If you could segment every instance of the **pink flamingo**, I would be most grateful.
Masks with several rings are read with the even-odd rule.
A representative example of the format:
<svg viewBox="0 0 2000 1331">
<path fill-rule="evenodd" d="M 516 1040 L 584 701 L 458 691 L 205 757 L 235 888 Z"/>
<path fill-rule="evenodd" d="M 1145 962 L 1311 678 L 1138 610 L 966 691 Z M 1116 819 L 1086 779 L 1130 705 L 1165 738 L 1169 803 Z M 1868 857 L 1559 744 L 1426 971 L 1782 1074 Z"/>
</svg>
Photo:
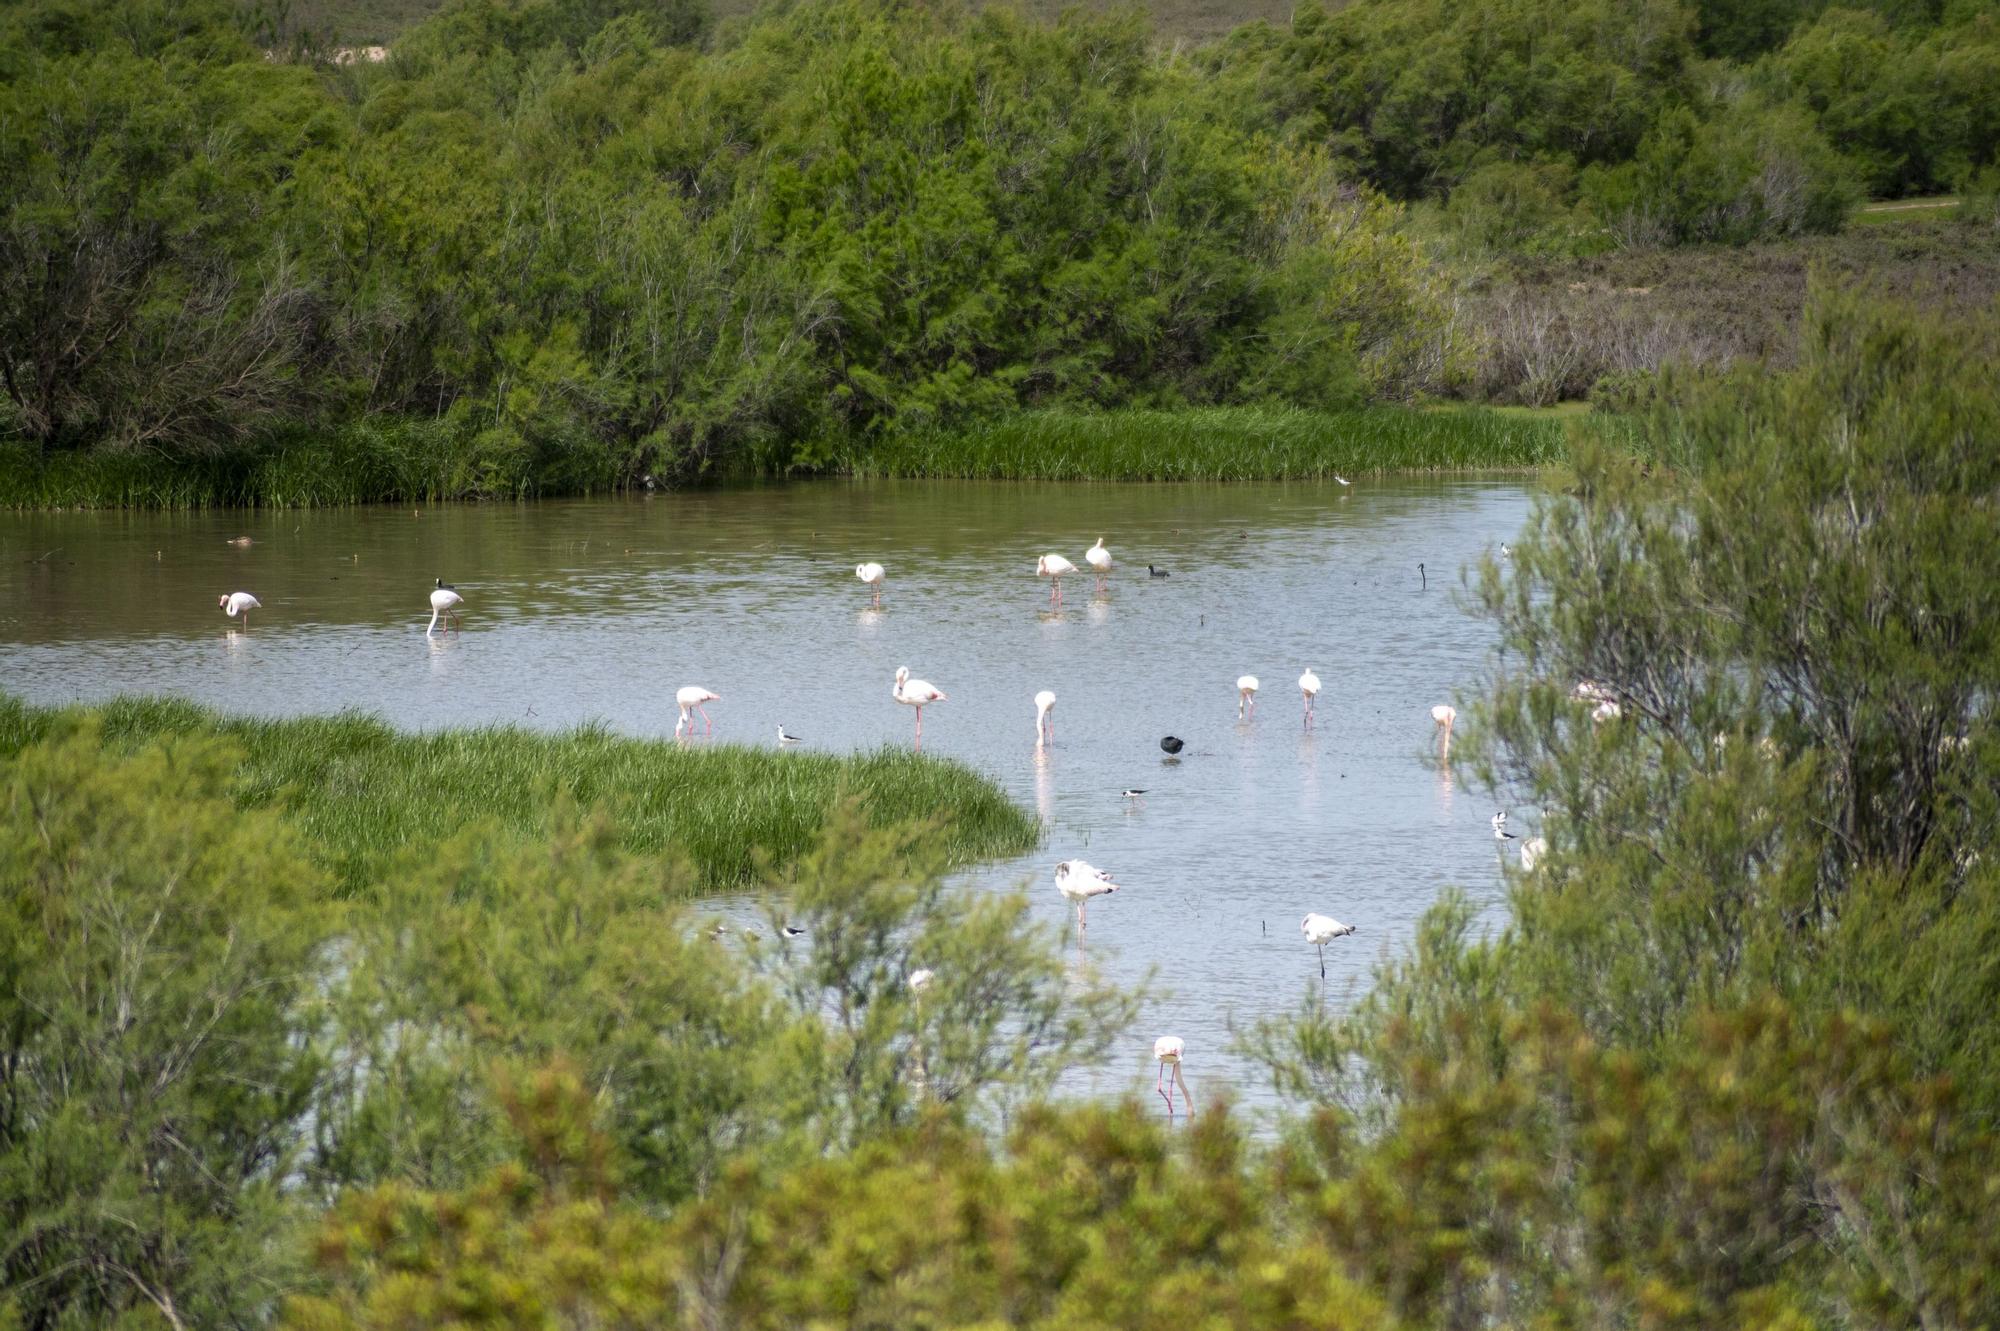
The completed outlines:
<svg viewBox="0 0 2000 1331">
<path fill-rule="evenodd" d="M 702 704 L 708 701 L 721 701 L 720 696 L 700 686 L 689 685 L 677 690 L 676 699 L 680 715 L 675 732 L 677 736 L 681 734 L 684 726 L 690 734 L 692 730 L 692 712 L 699 710 L 707 727 L 707 733 L 712 734 L 712 723 Z"/>
<path fill-rule="evenodd" d="M 1036 570 L 1037 576 L 1050 576 L 1053 580 L 1051 600 L 1055 604 L 1061 604 L 1061 578 L 1065 575 L 1074 572 L 1076 567 L 1072 562 L 1059 554 L 1050 553 L 1039 557 Z"/>
<path fill-rule="evenodd" d="M 899 703 L 913 706 L 916 710 L 915 747 L 920 751 L 922 730 L 921 726 L 922 710 L 925 705 L 948 700 L 948 695 L 927 681 L 910 678 L 908 667 L 898 667 L 891 696 Z"/>
<path fill-rule="evenodd" d="M 1180 1037 L 1168 1035 L 1157 1038 L 1154 1048 L 1155 1059 L 1160 1063 L 1160 1075 L 1156 1082 L 1156 1092 L 1165 1099 L 1171 1119 L 1174 1114 L 1173 1086 L 1178 1084 L 1187 1108 L 1188 1117 L 1192 1116 L 1191 1094 L 1188 1090 L 1181 1068 L 1184 1055 L 1184 1042 Z M 1172 1075 L 1171 1081 L 1167 1080 L 1170 1067 Z"/>
<path fill-rule="evenodd" d="M 1056 694 L 1050 690 L 1042 690 L 1035 695 L 1034 700 L 1036 709 L 1037 739 L 1038 746 L 1045 742 L 1053 742 L 1053 709 L 1056 703 Z"/>
</svg>

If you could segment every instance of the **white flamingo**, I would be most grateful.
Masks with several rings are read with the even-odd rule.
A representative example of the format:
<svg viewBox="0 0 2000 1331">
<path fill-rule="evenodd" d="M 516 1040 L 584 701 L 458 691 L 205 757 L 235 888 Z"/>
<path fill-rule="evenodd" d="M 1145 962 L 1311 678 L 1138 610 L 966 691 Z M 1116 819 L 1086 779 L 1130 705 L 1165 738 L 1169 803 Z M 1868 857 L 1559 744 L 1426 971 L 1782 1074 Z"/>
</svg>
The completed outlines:
<svg viewBox="0 0 2000 1331">
<path fill-rule="evenodd" d="M 1302 932 L 1308 942 L 1319 949 L 1321 978 L 1325 978 L 1324 946 L 1335 938 L 1356 933 L 1356 926 L 1344 924 L 1328 916 L 1312 912 L 1303 918 Z"/>
<path fill-rule="evenodd" d="M 1053 709 L 1056 703 L 1056 694 L 1050 690 L 1042 690 L 1035 695 L 1033 700 L 1036 708 L 1037 744 L 1053 741 Z"/>
<path fill-rule="evenodd" d="M 910 973 L 907 979 L 907 985 L 912 994 L 921 994 L 933 981 L 935 977 L 934 973 L 931 969 L 925 968 Z"/>
<path fill-rule="evenodd" d="M 1443 752 L 1448 753 L 1451 734 L 1456 718 L 1456 709 L 1448 704 L 1438 704 L 1431 708 L 1430 714 L 1435 726 L 1441 734 L 1441 745 Z"/>
<path fill-rule="evenodd" d="M 684 728 L 691 734 L 694 711 L 699 710 L 707 727 L 707 733 L 712 734 L 712 723 L 703 705 L 709 701 L 721 701 L 720 695 L 700 686 L 689 685 L 679 688 L 676 693 L 676 700 L 679 711 L 675 734 L 680 735 Z"/>
<path fill-rule="evenodd" d="M 1304 700 L 1305 722 L 1310 725 L 1314 716 L 1317 694 L 1321 688 L 1321 680 L 1314 671 L 1308 668 L 1299 677 L 1298 684 Z"/>
<path fill-rule="evenodd" d="M 455 626 L 458 617 L 457 608 L 464 600 L 456 590 L 443 584 L 441 578 L 436 580 L 435 587 L 429 598 L 432 611 L 432 618 L 426 631 L 428 636 L 435 631 L 441 615 L 449 628 Z"/>
<path fill-rule="evenodd" d="M 1117 887 L 1108 874 L 1081 860 L 1063 861 L 1056 866 L 1055 881 L 1058 891 L 1076 907 L 1080 934 L 1087 931 L 1086 909 L 1088 900 L 1093 897 L 1115 892 Z"/>
<path fill-rule="evenodd" d="M 1100 536 L 1094 546 L 1086 552 L 1085 560 L 1097 574 L 1099 588 L 1102 588 L 1104 578 L 1114 567 L 1112 556 L 1105 546 L 1104 538 Z"/>
<path fill-rule="evenodd" d="M 1237 679 L 1236 684 L 1239 694 L 1239 720 L 1254 714 L 1255 695 L 1261 684 L 1256 676 L 1246 674 Z"/>
<path fill-rule="evenodd" d="M 1038 559 L 1036 571 L 1037 576 L 1049 576 L 1053 581 L 1051 597 L 1052 603 L 1061 604 L 1061 578 L 1065 575 L 1074 572 L 1076 566 L 1070 561 L 1059 554 L 1044 554 Z"/>
<path fill-rule="evenodd" d="M 1548 844 L 1545 838 L 1540 835 L 1522 841 L 1519 854 L 1521 867 L 1524 872 L 1533 872 L 1541 857 L 1547 852 Z"/>
<path fill-rule="evenodd" d="M 915 747 L 921 750 L 922 720 L 922 708 L 927 705 L 948 700 L 948 695 L 927 681 L 910 678 L 907 666 L 898 668 L 892 692 L 895 701 L 901 704 L 913 706 L 916 710 Z"/>
<path fill-rule="evenodd" d="M 1171 1119 L 1174 1114 L 1173 1086 L 1177 1084 L 1181 1090 L 1188 1116 L 1192 1116 L 1191 1096 L 1186 1085 L 1182 1071 L 1184 1055 L 1184 1042 L 1179 1036 L 1160 1036 L 1154 1044 L 1154 1055 L 1160 1066 L 1160 1074 L 1156 1082 L 1156 1092 L 1165 1099 Z M 1172 1079 L 1168 1080 L 1168 1070 L 1171 1069 Z"/>
<path fill-rule="evenodd" d="M 241 591 L 219 596 L 219 607 L 232 619 L 241 614 L 246 630 L 248 625 L 248 613 L 250 609 L 261 609 L 261 602 L 252 594 Z"/>
<path fill-rule="evenodd" d="M 862 562 L 856 566 L 855 577 L 872 588 L 873 594 L 873 603 L 879 606 L 881 585 L 885 575 L 885 568 L 880 562 Z"/>
</svg>

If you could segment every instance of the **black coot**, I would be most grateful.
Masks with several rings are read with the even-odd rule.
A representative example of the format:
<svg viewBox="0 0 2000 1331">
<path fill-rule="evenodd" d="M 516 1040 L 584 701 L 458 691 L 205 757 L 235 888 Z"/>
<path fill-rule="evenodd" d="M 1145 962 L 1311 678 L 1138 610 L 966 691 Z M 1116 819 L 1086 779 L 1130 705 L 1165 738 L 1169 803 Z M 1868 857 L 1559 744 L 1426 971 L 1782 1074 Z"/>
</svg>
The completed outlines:
<svg viewBox="0 0 2000 1331">
<path fill-rule="evenodd" d="M 1169 755 L 1179 754 L 1184 747 L 1184 742 L 1178 738 L 1170 735 L 1160 740 L 1160 748 Z"/>
</svg>

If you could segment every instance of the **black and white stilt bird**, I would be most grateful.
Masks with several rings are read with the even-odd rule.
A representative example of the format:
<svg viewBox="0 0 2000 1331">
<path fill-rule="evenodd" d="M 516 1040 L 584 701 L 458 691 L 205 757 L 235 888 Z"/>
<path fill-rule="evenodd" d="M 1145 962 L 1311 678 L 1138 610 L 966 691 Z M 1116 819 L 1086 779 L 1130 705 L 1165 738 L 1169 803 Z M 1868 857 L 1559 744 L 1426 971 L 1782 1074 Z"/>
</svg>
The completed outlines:
<svg viewBox="0 0 2000 1331">
<path fill-rule="evenodd" d="M 1502 842 L 1512 841 L 1517 839 L 1516 835 L 1506 831 L 1505 826 L 1508 816 L 1503 810 L 1495 813 L 1490 820 L 1496 840 Z"/>
</svg>

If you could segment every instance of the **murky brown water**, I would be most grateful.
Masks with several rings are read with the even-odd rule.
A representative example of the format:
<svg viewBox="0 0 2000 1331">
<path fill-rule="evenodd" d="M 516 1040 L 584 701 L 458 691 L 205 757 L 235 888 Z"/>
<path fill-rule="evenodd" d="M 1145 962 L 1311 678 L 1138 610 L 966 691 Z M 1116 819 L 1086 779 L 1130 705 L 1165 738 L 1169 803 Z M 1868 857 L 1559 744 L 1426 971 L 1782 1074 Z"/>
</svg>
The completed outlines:
<svg viewBox="0 0 2000 1331">
<path fill-rule="evenodd" d="M 1196 1100 L 1226 1083 L 1253 1104 L 1269 1099 L 1253 1070 L 1227 1051 L 1232 1026 L 1295 1008 L 1318 973 L 1298 920 L 1313 909 L 1361 926 L 1329 949 L 1330 1003 L 1411 939 L 1416 918 L 1446 884 L 1461 884 L 1496 911 L 1501 892 L 1488 806 L 1425 765 L 1430 706 L 1480 676 L 1492 638 L 1455 600 L 1459 568 L 1520 529 L 1530 493 L 1519 481 L 1402 479 L 1336 484 L 1171 486 L 828 482 L 637 499 L 531 505 L 230 515 L 0 514 L 0 680 L 37 703 L 163 691 L 246 713 L 283 714 L 361 707 L 409 728 L 506 721 L 553 729 L 596 717 L 629 734 L 671 735 L 676 686 L 697 682 L 720 693 L 714 742 L 773 744 L 780 723 L 813 746 L 839 750 L 910 741 L 912 716 L 889 697 L 895 667 L 905 664 L 952 696 L 925 714 L 925 748 L 989 771 L 1050 828 L 1039 853 L 968 875 L 978 885 L 1026 881 L 1051 926 L 1071 919 L 1049 876 L 1056 860 L 1079 856 L 1112 870 L 1126 888 L 1092 907 L 1089 959 L 1129 983 L 1155 967 L 1164 993 L 1142 1016 L 1127 1057 L 1078 1081 L 1079 1090 L 1151 1089 L 1153 1036 L 1181 1034 Z M 1119 562 L 1104 592 L 1073 576 L 1058 613 L 1032 569 L 1043 550 L 1075 560 L 1102 534 Z M 466 597 L 463 633 L 426 639 L 427 593 L 441 575 Z M 1318 729 L 1303 730 L 1295 678 L 1308 665 L 1324 679 Z M 247 632 L 232 633 L 215 600 L 240 589 L 264 601 Z M 1036 750 L 1033 693 L 1057 692 L 1055 744 Z M 852 567 L 866 558 L 888 565 L 882 609 L 873 611 Z M 1247 671 L 1264 684 L 1254 722 L 1237 722 L 1235 679 Z M 1165 762 L 1156 742 L 1170 732 L 1189 743 L 1179 763 Z"/>
</svg>

